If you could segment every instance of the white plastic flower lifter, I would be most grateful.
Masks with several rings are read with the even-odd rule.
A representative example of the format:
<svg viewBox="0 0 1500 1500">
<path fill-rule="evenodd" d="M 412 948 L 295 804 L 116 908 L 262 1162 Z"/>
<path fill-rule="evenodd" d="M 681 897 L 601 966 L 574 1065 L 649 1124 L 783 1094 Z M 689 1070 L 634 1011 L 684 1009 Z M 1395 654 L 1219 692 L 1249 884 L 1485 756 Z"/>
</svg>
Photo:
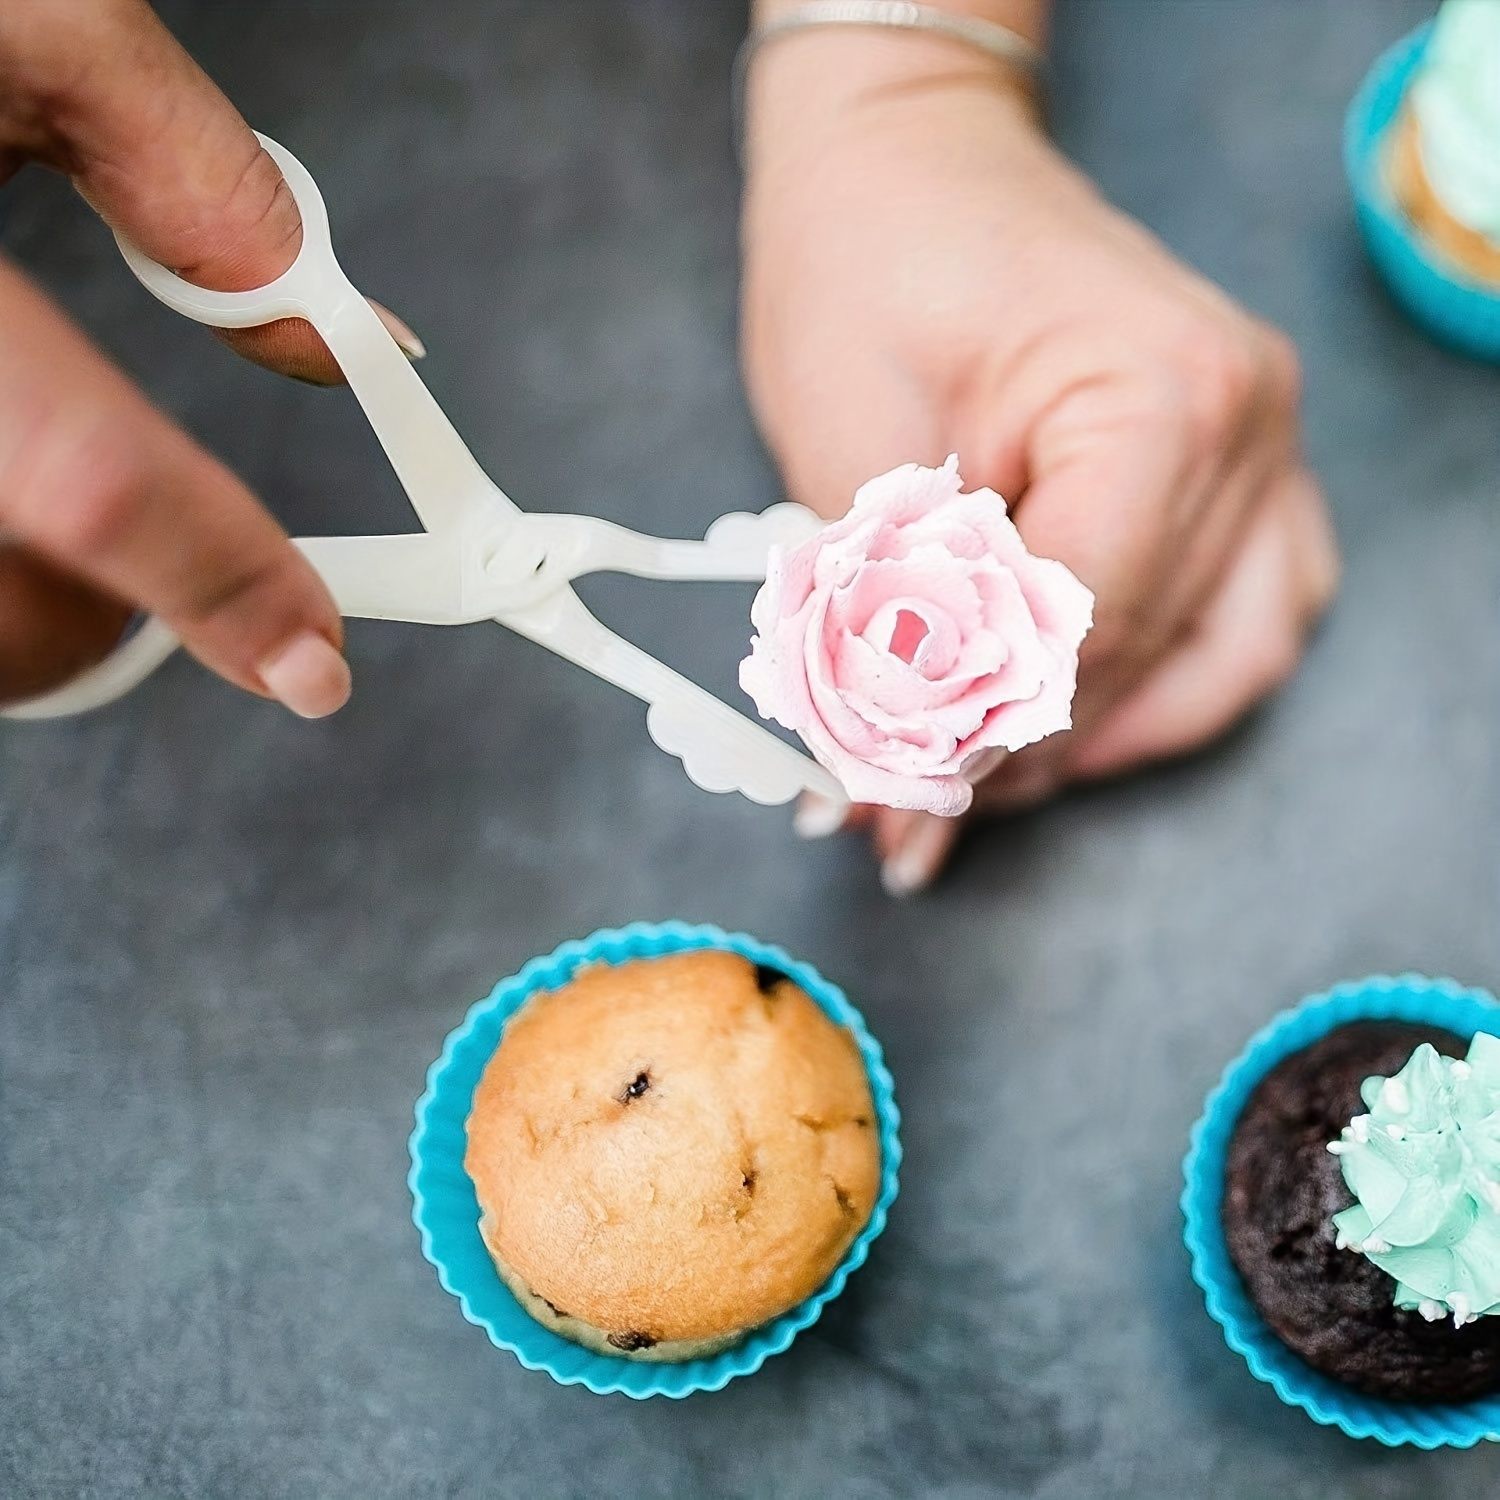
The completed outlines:
<svg viewBox="0 0 1500 1500">
<path fill-rule="evenodd" d="M 714 793 L 736 791 L 766 806 L 785 803 L 807 790 L 839 803 L 847 799 L 837 779 L 811 759 L 595 620 L 569 585 L 579 576 L 603 570 L 667 580 L 761 580 L 771 545 L 796 546 L 822 525 L 814 513 L 792 503 L 718 518 L 701 541 L 657 539 L 587 515 L 526 514 L 486 475 L 368 303 L 346 278 L 333 253 L 325 204 L 311 175 L 287 149 L 261 135 L 294 195 L 303 220 L 303 244 L 292 267 L 257 291 L 222 293 L 194 287 L 119 238 L 120 249 L 138 280 L 164 304 L 191 319 L 218 327 L 250 327 L 293 316 L 310 322 L 333 352 L 426 530 L 411 535 L 311 537 L 296 542 L 324 578 L 343 615 L 454 626 L 493 619 L 647 702 L 649 734 L 699 786 Z M 114 701 L 144 680 L 179 644 L 172 630 L 153 617 L 99 665 L 60 689 L 4 711 L 9 718 L 38 719 L 77 714 Z"/>
</svg>

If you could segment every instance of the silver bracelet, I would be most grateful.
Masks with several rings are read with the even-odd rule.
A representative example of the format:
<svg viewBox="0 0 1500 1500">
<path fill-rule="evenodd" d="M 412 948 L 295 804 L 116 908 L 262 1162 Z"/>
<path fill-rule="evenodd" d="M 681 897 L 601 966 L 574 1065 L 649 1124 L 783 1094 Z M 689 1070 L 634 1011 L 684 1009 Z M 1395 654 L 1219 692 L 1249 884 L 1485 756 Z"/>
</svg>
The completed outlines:
<svg viewBox="0 0 1500 1500">
<path fill-rule="evenodd" d="M 743 117 L 746 79 L 751 61 L 763 46 L 776 39 L 802 30 L 833 26 L 861 26 L 925 32 L 966 43 L 1022 71 L 1039 91 L 1046 85 L 1046 59 L 1042 50 L 1018 33 L 998 23 L 904 0 L 811 0 L 748 32 L 737 53 L 732 75 L 732 106 L 737 148 L 743 159 Z"/>
</svg>

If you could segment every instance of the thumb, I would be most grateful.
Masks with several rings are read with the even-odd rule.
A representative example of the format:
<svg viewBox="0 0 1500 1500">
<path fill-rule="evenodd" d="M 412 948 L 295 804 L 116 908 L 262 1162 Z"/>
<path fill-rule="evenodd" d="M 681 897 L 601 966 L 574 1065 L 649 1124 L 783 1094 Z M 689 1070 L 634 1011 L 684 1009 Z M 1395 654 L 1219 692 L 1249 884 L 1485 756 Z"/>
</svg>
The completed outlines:
<svg viewBox="0 0 1500 1500">
<path fill-rule="evenodd" d="M 1182 586 L 1181 570 L 1163 565 L 1176 554 L 1165 542 L 1171 511 L 1168 500 L 1184 486 L 1184 465 L 1171 443 L 1159 441 L 1147 424 L 1100 423 L 1037 468 L 1012 513 L 1029 551 L 1065 564 L 1095 595 L 1094 623 L 1080 650 L 1072 733 L 1051 736 L 1014 754 L 984 782 L 980 796 L 986 810 L 1026 807 L 1050 794 L 1063 779 L 1075 744 L 1135 686 L 1162 648 L 1165 629 L 1173 614 L 1167 598 Z"/>
<path fill-rule="evenodd" d="M 273 280 L 291 265 L 301 245 L 302 227 L 296 204 L 278 168 L 239 113 L 141 0 L 13 0 L 0 10 L 0 56 L 38 119 L 34 154 L 65 173 L 110 226 L 122 232 L 147 255 L 195 284 L 226 292 L 252 289 Z M 249 358 L 281 372 L 325 384 L 343 380 L 327 348 L 308 323 L 290 319 L 251 329 L 221 331 L 224 340 Z M 422 347 L 406 326 L 378 309 L 407 353 L 418 356 Z"/>
<path fill-rule="evenodd" d="M 1211 576 L 1246 510 L 1244 484 L 1236 485 L 1214 509 L 1213 524 L 1194 528 L 1190 523 L 1205 480 L 1172 432 L 1141 417 L 1130 419 L 1114 414 L 1073 433 L 1038 465 L 1014 510 L 1014 519 L 1029 551 L 1064 563 L 1095 594 L 1094 623 L 1082 645 L 1073 723 L 1083 729 L 1100 720 L 1140 679 L 1176 635 L 1185 608 L 1200 594 L 1206 573 Z"/>
</svg>

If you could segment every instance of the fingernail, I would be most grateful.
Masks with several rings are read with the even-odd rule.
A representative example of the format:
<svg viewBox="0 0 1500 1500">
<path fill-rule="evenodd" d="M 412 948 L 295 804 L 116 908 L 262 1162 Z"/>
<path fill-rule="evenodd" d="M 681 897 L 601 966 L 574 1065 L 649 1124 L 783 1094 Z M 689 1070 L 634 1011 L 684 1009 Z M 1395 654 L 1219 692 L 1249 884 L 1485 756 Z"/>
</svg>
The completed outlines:
<svg viewBox="0 0 1500 1500">
<path fill-rule="evenodd" d="M 901 841 L 882 864 L 880 875 L 882 885 L 888 895 L 899 898 L 914 894 L 928 886 L 936 875 L 951 840 L 951 821 L 931 814 L 924 814 L 907 829 Z"/>
<path fill-rule="evenodd" d="M 808 791 L 800 799 L 793 818 L 793 830 L 802 839 L 813 840 L 830 836 L 841 828 L 847 819 L 852 804 L 845 802 L 838 802 Z"/>
<path fill-rule="evenodd" d="M 1002 747 L 994 747 L 976 753 L 962 766 L 961 774 L 971 785 L 975 785 L 993 772 L 1008 758 L 1009 752 Z"/>
<path fill-rule="evenodd" d="M 409 359 L 415 361 L 424 358 L 427 352 L 424 344 L 412 329 L 400 318 L 383 305 L 371 302 L 371 304 L 384 326 Z"/>
<path fill-rule="evenodd" d="M 267 690 L 292 712 L 305 719 L 318 719 L 334 713 L 348 701 L 352 684 L 350 669 L 344 657 L 323 637 L 312 631 L 305 631 L 260 668 L 260 677 Z"/>
</svg>

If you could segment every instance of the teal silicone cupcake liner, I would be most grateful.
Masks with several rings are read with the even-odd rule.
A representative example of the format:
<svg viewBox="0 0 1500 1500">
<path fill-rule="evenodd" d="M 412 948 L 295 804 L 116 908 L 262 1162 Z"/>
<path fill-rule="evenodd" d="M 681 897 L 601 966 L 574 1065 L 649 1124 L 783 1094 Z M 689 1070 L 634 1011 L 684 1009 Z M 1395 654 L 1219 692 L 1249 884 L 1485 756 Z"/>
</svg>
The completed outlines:
<svg viewBox="0 0 1500 1500">
<path fill-rule="evenodd" d="M 838 987 L 778 947 L 714 927 L 671 922 L 600 931 L 580 941 L 569 941 L 499 983 L 447 1038 L 416 1107 L 408 1181 L 423 1254 L 435 1268 L 441 1285 L 458 1300 L 462 1314 L 529 1369 L 544 1370 L 561 1384 L 580 1384 L 595 1392 L 679 1398 L 701 1390 L 718 1390 L 735 1377 L 754 1373 L 770 1356 L 786 1351 L 798 1333 L 812 1324 L 865 1260 L 897 1194 L 901 1150 L 892 1078 L 862 1017 Z M 567 1341 L 531 1318 L 501 1281 L 478 1232 L 479 1207 L 464 1164 L 467 1119 L 482 1071 L 498 1044 L 506 1022 L 535 992 L 560 988 L 583 966 L 706 948 L 730 951 L 787 973 L 831 1018 L 853 1032 L 866 1068 L 878 1117 L 882 1169 L 878 1196 L 869 1221 L 828 1281 L 812 1297 L 714 1357 L 681 1363 L 647 1363 L 601 1356 Z"/>
<path fill-rule="evenodd" d="M 1353 1438 L 1371 1438 L 1390 1446 L 1469 1447 L 1483 1439 L 1500 1439 L 1500 1395 L 1461 1405 L 1407 1405 L 1365 1396 L 1314 1371 L 1278 1339 L 1253 1307 L 1229 1256 L 1220 1220 L 1228 1142 L 1255 1084 L 1276 1064 L 1344 1023 L 1376 1019 L 1431 1024 L 1470 1038 L 1478 1030 L 1500 1035 L 1500 1003 L 1484 990 L 1462 988 L 1452 981 L 1409 974 L 1396 978 L 1380 976 L 1337 986 L 1276 1017 L 1252 1038 L 1244 1052 L 1228 1066 L 1193 1129 L 1184 1167 L 1185 1186 L 1181 1201 L 1193 1277 L 1203 1290 L 1209 1314 L 1221 1325 L 1227 1344 L 1244 1357 L 1254 1377 L 1270 1384 L 1285 1403 L 1304 1409 L 1316 1422 L 1337 1427 Z"/>
<path fill-rule="evenodd" d="M 1381 142 L 1397 114 L 1407 85 L 1426 48 L 1431 22 L 1403 37 L 1377 60 L 1350 105 L 1344 124 L 1344 163 L 1354 199 L 1357 221 L 1370 258 L 1397 301 L 1438 341 L 1459 352 L 1490 361 L 1500 361 L 1500 292 L 1482 285 L 1426 244 L 1395 203 L 1383 174 Z"/>
</svg>

